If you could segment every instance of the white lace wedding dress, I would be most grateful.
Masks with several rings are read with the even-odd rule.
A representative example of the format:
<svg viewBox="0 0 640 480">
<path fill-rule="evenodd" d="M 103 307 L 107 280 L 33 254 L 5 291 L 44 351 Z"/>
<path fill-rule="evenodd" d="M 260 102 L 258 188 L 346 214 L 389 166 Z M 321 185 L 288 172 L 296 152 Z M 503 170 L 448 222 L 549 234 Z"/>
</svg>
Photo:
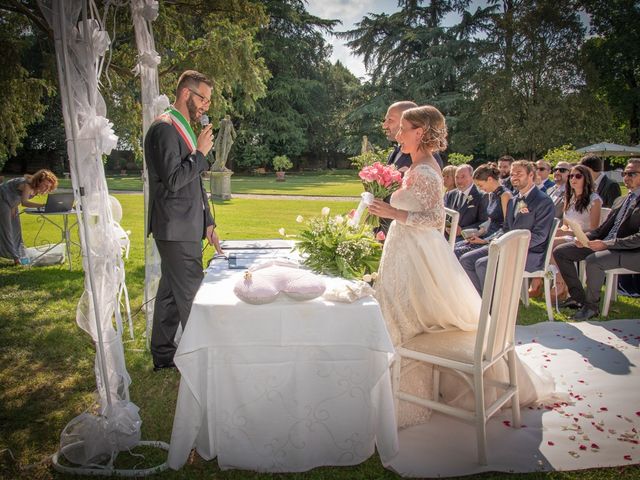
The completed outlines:
<svg viewBox="0 0 640 480">
<path fill-rule="evenodd" d="M 428 165 L 420 164 L 413 167 L 405 174 L 402 187 L 392 195 L 390 205 L 409 212 L 406 223 L 392 222 L 385 243 L 375 290 L 394 346 L 401 345 L 417 335 L 426 332 L 435 334 L 454 330 L 475 331 L 478 324 L 481 300 L 474 287 L 453 253 L 440 230 L 445 220 L 442 192 L 443 184 L 441 176 Z M 554 391 L 553 379 L 548 375 L 543 379 L 519 361 L 518 378 L 520 390 L 520 404 L 527 405 L 548 396 Z M 406 361 L 402 367 L 401 388 L 427 398 L 432 398 L 432 368 L 422 362 Z M 441 378 L 441 392 L 446 401 L 453 405 L 469 408 L 473 405 L 473 395 L 470 389 L 455 376 L 443 374 Z M 429 418 L 430 410 L 401 401 L 399 427 L 423 423 Z M 500 365 L 490 375 L 507 379 L 506 365 Z M 488 402 L 495 397 L 495 392 L 486 392 Z"/>
</svg>

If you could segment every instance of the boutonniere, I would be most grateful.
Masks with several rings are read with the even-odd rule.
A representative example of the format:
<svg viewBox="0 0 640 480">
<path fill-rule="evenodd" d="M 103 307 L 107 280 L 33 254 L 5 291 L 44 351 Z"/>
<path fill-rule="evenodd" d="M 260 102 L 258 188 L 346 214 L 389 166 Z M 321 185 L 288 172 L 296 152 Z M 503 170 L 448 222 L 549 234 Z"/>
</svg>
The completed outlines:
<svg viewBox="0 0 640 480">
<path fill-rule="evenodd" d="M 529 211 L 526 203 L 524 200 L 520 200 L 516 205 L 516 209 L 518 213 L 524 214 L 529 213 Z"/>
<path fill-rule="evenodd" d="M 473 201 L 473 196 L 471 194 L 467 194 L 469 195 L 466 195 L 465 200 L 468 205 Z"/>
</svg>

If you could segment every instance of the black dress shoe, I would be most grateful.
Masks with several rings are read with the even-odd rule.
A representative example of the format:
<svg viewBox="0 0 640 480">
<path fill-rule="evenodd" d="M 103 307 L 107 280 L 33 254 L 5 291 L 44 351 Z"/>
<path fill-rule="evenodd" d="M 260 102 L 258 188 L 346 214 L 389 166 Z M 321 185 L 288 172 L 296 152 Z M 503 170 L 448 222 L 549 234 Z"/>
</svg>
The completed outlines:
<svg viewBox="0 0 640 480">
<path fill-rule="evenodd" d="M 175 364 L 172 362 L 171 362 L 167 364 L 154 364 L 153 371 L 156 372 L 165 369 L 172 369 L 177 368 Z"/>
<path fill-rule="evenodd" d="M 581 321 L 585 321 L 595 317 L 599 317 L 599 311 L 595 309 L 591 308 L 586 305 L 584 305 L 573 317 L 574 320 Z"/>
<path fill-rule="evenodd" d="M 559 308 L 581 309 L 582 308 L 582 304 L 574 299 L 570 297 L 565 300 L 559 303 Z"/>
</svg>

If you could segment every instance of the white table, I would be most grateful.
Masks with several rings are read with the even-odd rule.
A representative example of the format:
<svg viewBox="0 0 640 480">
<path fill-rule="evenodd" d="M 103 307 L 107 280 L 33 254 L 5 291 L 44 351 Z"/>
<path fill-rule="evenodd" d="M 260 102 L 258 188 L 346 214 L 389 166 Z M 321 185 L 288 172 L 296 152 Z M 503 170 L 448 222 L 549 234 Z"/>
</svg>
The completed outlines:
<svg viewBox="0 0 640 480">
<path fill-rule="evenodd" d="M 321 298 L 305 302 L 294 301 L 282 295 L 273 303 L 262 305 L 245 304 L 233 294 L 233 287 L 243 270 L 228 270 L 226 260 L 215 260 L 210 267 L 196 296 L 188 322 L 175 357 L 175 363 L 182 373 L 167 464 L 177 470 L 184 465 L 193 447 L 207 461 L 216 457 L 221 469 L 235 468 L 274 472 L 304 471 L 322 465 L 354 465 L 362 462 L 372 455 L 376 446 L 385 465 L 398 451 L 397 432 L 388 363 L 393 349 L 377 302 L 369 296 L 350 304 L 329 302 Z"/>
<path fill-rule="evenodd" d="M 77 219 L 74 223 L 70 224 L 68 216 L 71 215 L 76 216 L 76 210 L 74 209 L 62 212 L 45 212 L 36 208 L 27 208 L 23 211 L 29 215 L 37 215 L 44 221 L 46 221 L 55 226 L 61 232 L 61 240 L 53 244 L 47 249 L 40 254 L 38 258 L 46 254 L 56 246 L 64 243 L 70 272 L 72 270 L 71 257 L 71 246 L 73 242 L 70 235 L 71 228 L 77 225 Z M 57 219 L 62 217 L 62 225 L 52 219 Z"/>
</svg>

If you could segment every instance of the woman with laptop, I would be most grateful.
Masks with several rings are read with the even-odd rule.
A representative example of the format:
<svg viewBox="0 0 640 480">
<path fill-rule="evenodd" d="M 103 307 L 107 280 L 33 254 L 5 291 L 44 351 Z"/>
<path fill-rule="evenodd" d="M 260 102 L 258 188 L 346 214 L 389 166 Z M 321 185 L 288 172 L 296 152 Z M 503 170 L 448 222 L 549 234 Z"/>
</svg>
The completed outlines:
<svg viewBox="0 0 640 480">
<path fill-rule="evenodd" d="M 12 259 L 16 265 L 20 264 L 20 260 L 24 255 L 24 250 L 18 206 L 37 208 L 45 205 L 30 201 L 35 195 L 47 194 L 56 189 L 58 182 L 57 178 L 50 170 L 42 169 L 32 175 L 26 175 L 8 180 L 0 185 L 0 257 Z"/>
</svg>

